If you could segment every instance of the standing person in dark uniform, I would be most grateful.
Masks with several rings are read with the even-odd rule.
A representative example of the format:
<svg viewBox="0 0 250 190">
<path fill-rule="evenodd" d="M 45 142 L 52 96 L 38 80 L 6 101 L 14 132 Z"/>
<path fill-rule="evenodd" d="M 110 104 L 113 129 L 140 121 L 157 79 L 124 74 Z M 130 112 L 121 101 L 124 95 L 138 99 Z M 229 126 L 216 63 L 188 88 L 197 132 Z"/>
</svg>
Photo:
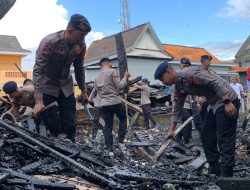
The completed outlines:
<svg viewBox="0 0 250 190">
<path fill-rule="evenodd" d="M 195 101 L 193 96 L 189 95 L 187 95 L 184 105 L 183 110 L 182 122 L 185 122 L 190 116 L 195 115 L 194 122 L 194 124 L 198 131 L 200 132 L 202 123 L 199 113 L 196 106 L 196 101 Z M 192 137 L 192 122 L 191 122 L 177 135 L 176 140 L 176 141 L 182 143 L 184 140 L 184 144 L 188 144 L 190 140 Z M 180 69 L 183 69 L 191 66 L 191 61 L 187 58 L 182 58 L 180 61 Z"/>
<path fill-rule="evenodd" d="M 75 114 L 76 110 L 75 105 L 75 99 L 73 89 L 73 80 L 70 72 L 70 68 L 73 62 L 75 77 L 80 90 L 81 90 L 83 100 L 87 101 L 87 96 L 85 86 L 84 58 L 86 50 L 85 37 L 91 30 L 91 27 L 87 19 L 83 16 L 78 14 L 71 15 L 71 17 L 66 30 L 59 31 L 48 35 L 41 41 L 36 53 L 36 59 L 33 71 L 33 79 L 34 83 L 36 104 L 33 111 L 35 115 L 45 106 L 55 101 L 58 101 L 58 110 L 54 108 L 48 110 L 44 116 L 44 121 L 54 136 L 57 136 L 59 132 L 66 133 L 68 139 L 74 142 L 75 140 Z M 59 110 L 59 116 L 57 113 Z"/>
<path fill-rule="evenodd" d="M 161 80 L 164 84 L 169 85 L 175 84 L 175 93 L 174 106 L 171 126 L 168 133 L 168 138 L 174 136 L 174 131 L 177 124 L 181 122 L 183 110 L 183 106 L 187 95 L 205 96 L 211 108 L 209 112 L 206 115 L 201 135 L 203 148 L 208 162 L 210 166 L 210 173 L 223 176 L 224 177 L 229 177 L 233 176 L 233 169 L 235 162 L 236 129 L 239 106 L 240 104 L 236 93 L 230 86 L 228 82 L 220 78 L 210 74 L 206 70 L 196 67 L 189 67 L 176 72 L 166 61 L 165 63 L 160 64 L 156 70 L 154 75 L 155 79 Z"/>
</svg>

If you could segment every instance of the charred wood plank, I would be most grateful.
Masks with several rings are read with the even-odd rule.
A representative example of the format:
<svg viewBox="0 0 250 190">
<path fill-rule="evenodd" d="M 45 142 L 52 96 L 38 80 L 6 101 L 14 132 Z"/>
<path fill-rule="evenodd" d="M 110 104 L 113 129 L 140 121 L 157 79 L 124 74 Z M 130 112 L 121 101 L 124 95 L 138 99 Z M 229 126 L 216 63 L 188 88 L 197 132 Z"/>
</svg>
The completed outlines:
<svg viewBox="0 0 250 190">
<path fill-rule="evenodd" d="M 157 144 L 153 143 L 149 143 L 144 141 L 140 142 L 133 142 L 126 144 L 127 146 L 132 147 L 147 147 L 154 146 Z"/>
<path fill-rule="evenodd" d="M 2 120 L 0 120 L 0 125 L 13 132 L 25 139 L 29 141 L 30 141 L 38 146 L 39 146 L 48 151 L 54 156 L 62 160 L 66 163 L 70 165 L 75 169 L 79 171 L 86 177 L 90 179 L 98 182 L 102 184 L 107 186 L 112 187 L 116 186 L 116 183 L 105 178 L 81 164 L 72 159 L 67 156 L 64 155 L 50 147 L 41 142 L 27 134 L 19 129 L 8 124 Z"/>
<path fill-rule="evenodd" d="M 121 32 L 117 34 L 116 33 L 115 37 L 117 52 L 118 63 L 120 78 L 121 79 L 123 78 L 125 73 L 128 69 L 126 53 L 123 41 L 122 33 Z"/>
<path fill-rule="evenodd" d="M 157 161 L 160 156 L 161 156 L 164 151 L 171 143 L 174 138 L 170 138 L 172 139 L 168 139 L 160 148 L 156 153 L 154 157 L 155 161 Z M 178 127 L 178 130 L 177 128 L 175 132 L 175 136 L 190 122 L 193 120 L 193 116 L 192 116 L 188 118 L 182 125 Z"/>
<path fill-rule="evenodd" d="M 32 185 L 36 187 L 44 188 L 50 190 L 75 190 L 75 185 L 68 184 L 62 183 L 51 183 L 40 181 L 33 181 L 31 182 L 24 179 L 7 179 L 6 183 L 4 184 L 17 185 Z"/>
<path fill-rule="evenodd" d="M 122 98 L 121 99 L 122 104 L 126 105 L 133 110 L 138 112 L 143 113 L 142 109 L 138 106 L 133 104 Z"/>
<path fill-rule="evenodd" d="M 137 147 L 135 151 L 135 153 L 139 156 L 143 157 L 144 158 L 148 161 L 150 162 L 154 161 L 153 156 L 150 155 L 145 149 L 141 147 Z"/>
<path fill-rule="evenodd" d="M 155 154 L 155 150 L 154 152 L 153 148 L 149 147 L 143 147 L 141 148 L 145 148 L 143 149 L 149 153 L 149 155 L 154 156 Z M 134 131 L 134 135 L 135 139 L 139 142 L 143 142 L 135 132 Z"/>
<path fill-rule="evenodd" d="M 140 114 L 137 110 L 131 119 L 128 126 L 128 130 L 127 137 L 128 139 L 132 139 L 133 137 L 134 130 L 133 132 L 133 126 Z"/>
<path fill-rule="evenodd" d="M 75 189 L 75 186 L 70 184 L 67 184 L 53 183 L 47 180 L 39 180 L 38 178 L 24 174 L 18 172 L 9 168 L 7 169 L 1 168 L 0 170 L 1 170 L 10 174 L 11 176 L 20 178 L 26 180 L 22 182 L 17 180 L 15 183 L 15 181 L 7 180 L 7 185 L 8 183 L 21 184 L 33 184 L 34 186 L 47 188 L 52 189 L 64 189 L 66 190 Z"/>
<path fill-rule="evenodd" d="M 182 164 L 186 163 L 194 159 L 194 157 L 192 156 L 186 156 L 188 157 L 184 157 L 179 159 L 175 161 L 175 164 L 179 165 Z"/>
<path fill-rule="evenodd" d="M 137 76 L 135 79 L 131 80 L 128 81 L 129 84 L 128 85 L 130 86 L 142 80 L 142 76 Z"/>
<path fill-rule="evenodd" d="M 117 172 L 113 175 L 116 177 L 124 180 L 137 181 L 138 183 L 149 182 L 153 182 L 153 183 L 162 185 L 168 183 L 174 184 L 178 184 L 183 187 L 191 187 L 195 185 L 202 185 L 206 182 L 194 181 L 189 180 L 191 181 L 185 180 L 187 181 L 181 180 L 172 180 L 160 178 L 150 177 L 139 175 L 133 174 L 135 173 L 121 171 L 119 172 Z"/>
<path fill-rule="evenodd" d="M 198 169 L 207 161 L 204 153 L 202 154 L 197 158 L 191 162 L 188 166 L 188 168 L 189 168 L 194 171 Z"/>
<path fill-rule="evenodd" d="M 136 112 L 131 119 L 129 124 L 129 128 L 131 128 L 133 126 L 140 114 L 137 110 Z"/>
<path fill-rule="evenodd" d="M 40 160 L 42 161 L 37 161 L 30 164 L 26 165 L 23 167 L 17 170 L 17 172 L 24 173 L 26 174 L 29 173 L 33 172 L 35 170 L 40 166 L 45 163 L 45 160 Z"/>
</svg>

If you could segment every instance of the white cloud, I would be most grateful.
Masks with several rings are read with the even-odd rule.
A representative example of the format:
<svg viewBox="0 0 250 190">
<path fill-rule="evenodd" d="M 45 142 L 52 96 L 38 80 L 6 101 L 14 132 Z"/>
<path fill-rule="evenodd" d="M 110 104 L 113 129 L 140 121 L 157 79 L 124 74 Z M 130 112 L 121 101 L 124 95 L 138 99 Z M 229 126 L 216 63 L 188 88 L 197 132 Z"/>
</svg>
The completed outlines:
<svg viewBox="0 0 250 190">
<path fill-rule="evenodd" d="M 248 0 L 229 0 L 227 1 L 227 5 L 219 14 L 219 16 L 227 17 L 231 17 L 237 19 L 250 19 L 250 1 Z"/>
<path fill-rule="evenodd" d="M 41 39 L 48 34 L 65 28 L 67 25 L 67 11 L 62 5 L 58 5 L 56 0 L 17 0 L 15 4 L 0 22 L 0 33 L 4 35 L 16 35 L 22 47 L 27 48 L 37 47 Z"/>
<path fill-rule="evenodd" d="M 87 48 L 93 41 L 101 39 L 105 37 L 103 33 L 101 32 L 95 32 L 91 31 L 86 37 L 86 42 Z"/>
<path fill-rule="evenodd" d="M 16 36 L 22 47 L 32 51 L 31 55 L 25 58 L 23 62 L 24 69 L 32 70 L 34 62 L 35 56 L 35 51 L 40 42 L 42 38 L 49 34 L 66 28 L 68 22 L 67 18 L 68 12 L 63 6 L 57 4 L 58 0 L 17 0 L 15 4 L 0 22 L 0 35 L 12 35 Z M 104 37 L 103 33 L 99 32 L 90 32 L 86 38 L 87 45 L 90 45 L 93 40 L 96 40 Z"/>
</svg>

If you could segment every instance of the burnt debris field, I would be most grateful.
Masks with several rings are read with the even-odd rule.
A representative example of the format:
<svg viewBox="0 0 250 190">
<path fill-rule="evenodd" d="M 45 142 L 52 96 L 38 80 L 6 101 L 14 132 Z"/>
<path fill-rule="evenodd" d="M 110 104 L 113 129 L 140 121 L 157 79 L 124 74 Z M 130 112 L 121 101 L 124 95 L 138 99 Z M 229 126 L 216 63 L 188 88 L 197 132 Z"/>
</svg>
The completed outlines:
<svg viewBox="0 0 250 190">
<path fill-rule="evenodd" d="M 86 135 L 79 141 L 75 143 L 66 140 L 49 138 L 30 131 L 24 126 L 18 126 L 10 122 L 0 120 L 0 145 L 1 149 L 0 156 L 0 189 L 77 189 L 157 189 L 178 190 L 191 189 L 198 190 L 240 189 L 246 189 L 249 187 L 250 165 L 248 154 L 249 140 L 247 136 L 248 131 L 243 133 L 241 127 L 237 128 L 237 141 L 235 174 L 234 178 L 227 179 L 217 178 L 215 176 L 208 174 L 208 168 L 197 130 L 193 132 L 192 140 L 189 144 L 185 145 L 172 142 L 168 148 L 163 152 L 159 159 L 154 159 L 155 154 L 165 140 L 167 127 L 163 125 L 157 125 L 157 127 L 149 130 L 142 130 L 139 128 L 132 128 L 127 135 L 126 148 L 123 152 L 116 150 L 114 152 L 114 157 L 110 157 L 104 149 L 101 135 L 93 142 Z"/>
</svg>

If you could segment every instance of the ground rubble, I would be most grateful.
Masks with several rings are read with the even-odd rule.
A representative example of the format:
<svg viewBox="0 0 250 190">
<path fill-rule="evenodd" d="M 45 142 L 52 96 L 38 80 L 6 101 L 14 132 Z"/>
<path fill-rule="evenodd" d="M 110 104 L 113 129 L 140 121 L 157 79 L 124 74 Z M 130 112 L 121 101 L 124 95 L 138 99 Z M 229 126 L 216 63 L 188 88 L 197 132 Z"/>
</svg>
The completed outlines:
<svg viewBox="0 0 250 190">
<path fill-rule="evenodd" d="M 174 142 L 164 152 L 158 161 L 150 161 L 143 153 L 145 149 L 151 157 L 164 140 L 167 128 L 163 125 L 159 125 L 155 128 L 148 130 L 134 129 L 127 135 L 131 137 L 126 142 L 127 148 L 122 154 L 115 141 L 115 146 L 114 157 L 110 157 L 104 149 L 103 143 L 103 139 L 99 139 L 101 143 L 96 141 L 92 141 L 85 135 L 80 142 L 72 143 L 66 140 L 56 139 L 41 136 L 36 133 L 28 131 L 25 126 L 20 128 L 11 123 L 7 123 L 1 120 L 0 123 L 0 145 L 1 149 L 0 156 L 0 189 L 73 189 L 77 188 L 102 189 L 150 189 L 183 190 L 187 189 L 200 190 L 218 190 L 224 185 L 217 186 L 217 177 L 208 174 L 208 165 L 206 162 L 197 131 L 193 131 L 193 141 L 186 145 L 181 145 Z M 235 180 L 240 179 L 249 179 L 250 175 L 250 161 L 248 155 L 248 142 L 247 135 L 242 135 L 240 127 L 238 130 L 237 151 L 237 155 L 235 171 Z M 12 131 L 8 126 L 14 127 L 17 131 Z M 33 142 L 32 138 L 36 139 L 39 142 Z M 22 135 L 17 133 L 22 130 Z M 27 139 L 26 135 L 32 137 Z M 136 134 L 133 137 L 130 133 Z"/>
</svg>

